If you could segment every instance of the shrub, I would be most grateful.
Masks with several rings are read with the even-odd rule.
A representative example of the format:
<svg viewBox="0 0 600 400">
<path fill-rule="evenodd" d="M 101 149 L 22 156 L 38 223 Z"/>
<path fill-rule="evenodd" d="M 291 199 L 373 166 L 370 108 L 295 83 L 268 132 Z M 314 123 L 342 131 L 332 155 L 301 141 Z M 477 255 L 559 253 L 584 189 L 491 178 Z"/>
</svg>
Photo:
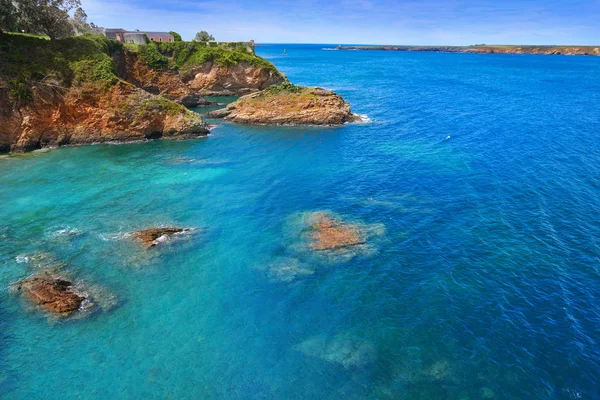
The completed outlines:
<svg viewBox="0 0 600 400">
<path fill-rule="evenodd" d="M 166 69 L 169 65 L 169 59 L 159 52 L 158 48 L 156 44 L 152 42 L 145 45 L 139 46 L 139 53 L 142 60 L 149 66 L 154 69 Z"/>
<path fill-rule="evenodd" d="M 32 96 L 30 90 L 28 86 L 24 81 L 17 79 L 11 79 L 8 83 L 8 93 L 10 102 L 16 105 L 21 105 L 27 103 L 32 100 Z"/>
<path fill-rule="evenodd" d="M 295 85 L 288 81 L 286 81 L 278 85 L 272 85 L 263 91 L 268 95 L 277 95 L 283 93 L 301 93 L 307 89 L 306 87 Z"/>
</svg>

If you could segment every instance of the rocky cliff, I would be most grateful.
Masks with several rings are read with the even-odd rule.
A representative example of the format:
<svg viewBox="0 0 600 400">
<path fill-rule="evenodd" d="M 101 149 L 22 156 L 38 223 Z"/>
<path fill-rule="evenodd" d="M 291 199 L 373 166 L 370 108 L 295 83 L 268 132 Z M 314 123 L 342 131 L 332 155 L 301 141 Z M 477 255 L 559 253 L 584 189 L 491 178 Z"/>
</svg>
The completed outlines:
<svg viewBox="0 0 600 400">
<path fill-rule="evenodd" d="M 183 81 L 187 84 L 189 88 L 195 91 L 200 95 L 205 96 L 238 96 L 265 89 L 272 85 L 281 84 L 286 79 L 283 75 L 275 71 L 247 63 L 241 63 L 236 65 L 224 66 L 209 62 L 194 68 L 182 76 Z"/>
<path fill-rule="evenodd" d="M 293 85 L 287 82 L 280 85 L 276 85 L 260 92 L 244 96 L 222 109 L 206 114 L 210 118 L 223 118 L 232 122 L 247 124 L 268 125 L 340 125 L 347 122 L 360 121 L 359 117 L 351 112 L 349 104 L 339 95 L 331 91 L 319 88 L 311 88 Z"/>
<path fill-rule="evenodd" d="M 199 43 L 166 43 L 141 46 L 124 45 L 101 36 L 86 35 L 74 38 L 51 41 L 18 35 L 0 34 L 0 152 L 24 151 L 53 146 L 166 138 L 188 138 L 208 134 L 207 126 L 198 115 L 184 108 L 210 104 L 201 95 L 238 95 L 260 90 L 286 79 L 272 64 L 250 53 L 244 48 L 215 48 Z"/>
<path fill-rule="evenodd" d="M 141 86 L 153 89 L 157 93 L 186 105 L 194 101 L 186 101 L 186 96 L 228 96 L 238 96 L 262 90 L 272 85 L 282 83 L 287 79 L 271 63 L 249 52 L 246 46 L 226 45 L 214 46 L 196 42 L 172 42 L 168 43 L 155 43 L 145 46 L 126 45 L 130 52 L 125 68 L 119 68 L 126 80 L 139 82 Z"/>
<path fill-rule="evenodd" d="M 123 142 L 162 138 L 190 138 L 208 134 L 208 128 L 199 115 L 161 97 L 152 95 L 125 82 L 120 82 L 102 92 L 83 87 L 68 88 L 46 84 L 35 84 L 30 88 L 32 100 L 19 107 L 10 107 L 9 91 L 0 89 L 0 152 L 19 152 L 71 144 L 86 144 L 112 142 Z"/>
</svg>

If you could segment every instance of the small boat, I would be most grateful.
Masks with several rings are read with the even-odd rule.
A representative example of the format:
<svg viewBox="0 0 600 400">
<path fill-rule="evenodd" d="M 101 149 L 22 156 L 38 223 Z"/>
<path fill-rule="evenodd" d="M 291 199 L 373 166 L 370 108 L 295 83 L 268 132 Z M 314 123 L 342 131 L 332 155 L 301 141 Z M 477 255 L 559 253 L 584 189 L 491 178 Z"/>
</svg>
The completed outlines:
<svg viewBox="0 0 600 400">
<path fill-rule="evenodd" d="M 283 55 L 287 55 L 286 49 L 284 49 Z"/>
</svg>

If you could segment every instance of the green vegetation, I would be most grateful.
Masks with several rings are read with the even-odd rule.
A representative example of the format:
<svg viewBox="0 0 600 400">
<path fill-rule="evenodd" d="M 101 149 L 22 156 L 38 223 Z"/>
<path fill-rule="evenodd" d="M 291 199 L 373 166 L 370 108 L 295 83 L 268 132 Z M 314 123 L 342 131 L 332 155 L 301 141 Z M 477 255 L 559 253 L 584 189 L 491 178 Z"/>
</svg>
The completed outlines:
<svg viewBox="0 0 600 400">
<path fill-rule="evenodd" d="M 163 113 L 169 115 L 176 115 L 184 113 L 187 109 L 183 106 L 168 100 L 163 97 L 159 96 L 154 96 L 154 97 L 142 100 L 139 104 L 137 108 L 137 112 L 141 115 L 146 115 L 153 112 L 158 113 Z"/>
<path fill-rule="evenodd" d="M 179 33 L 172 31 L 168 32 L 174 37 L 174 41 L 179 41 L 177 42 L 183 41 L 181 35 Z"/>
<path fill-rule="evenodd" d="M 48 35 L 51 39 L 62 38 L 73 36 L 76 30 L 76 26 L 80 28 L 84 25 L 76 25 L 87 18 L 79 0 L 0 0 L 0 32 L 5 31 L 25 31 L 31 33 Z M 77 8 L 75 14 L 77 21 L 71 20 L 69 12 Z"/>
<path fill-rule="evenodd" d="M 17 79 L 12 79 L 8 82 L 9 96 L 9 100 L 14 104 L 23 104 L 29 102 L 31 99 L 31 94 L 27 86 L 24 82 Z"/>
<path fill-rule="evenodd" d="M 307 87 L 295 85 L 288 81 L 286 81 L 278 85 L 272 85 L 262 92 L 266 95 L 277 95 L 285 93 L 293 93 L 297 94 L 302 93 L 308 89 Z"/>
<path fill-rule="evenodd" d="M 4 34 L 11 35 L 16 35 L 20 36 L 31 37 L 36 38 L 49 40 L 51 38 L 47 35 L 33 34 L 26 33 L 10 32 L 4 32 Z"/>
<path fill-rule="evenodd" d="M 195 36 L 194 41 L 201 42 L 206 42 L 213 41 L 216 39 L 212 35 L 205 31 L 199 31 Z"/>
<path fill-rule="evenodd" d="M 156 43 L 152 42 L 145 45 L 138 45 L 138 49 L 137 49 L 141 59 L 149 66 L 154 69 L 164 69 L 169 67 L 169 59 L 160 52 Z"/>
<path fill-rule="evenodd" d="M 114 66 L 111 58 L 103 54 L 101 55 L 94 55 L 93 57 L 73 63 L 73 84 L 79 86 L 86 83 L 90 83 L 109 87 L 117 83 L 119 79 L 115 74 Z"/>
<path fill-rule="evenodd" d="M 140 47 L 140 54 L 150 67 L 158 69 L 170 68 L 185 71 L 203 63 L 210 62 L 225 66 L 231 66 L 244 63 L 266 69 L 270 71 L 277 72 L 275 66 L 266 60 L 255 55 L 247 49 L 247 43 L 230 43 L 226 44 L 195 42 L 166 42 L 158 43 L 154 42 Z"/>
<path fill-rule="evenodd" d="M 88 85 L 102 87 L 108 87 L 113 85 L 118 81 L 111 57 L 114 53 L 122 49 L 122 44 L 99 35 L 88 35 L 52 41 L 24 35 L 10 35 L 2 34 L 0 41 L 0 81 L 6 82 L 9 88 L 11 101 L 15 103 L 23 103 L 32 98 L 28 92 L 32 82 L 53 82 L 68 87 L 72 85 Z"/>
</svg>

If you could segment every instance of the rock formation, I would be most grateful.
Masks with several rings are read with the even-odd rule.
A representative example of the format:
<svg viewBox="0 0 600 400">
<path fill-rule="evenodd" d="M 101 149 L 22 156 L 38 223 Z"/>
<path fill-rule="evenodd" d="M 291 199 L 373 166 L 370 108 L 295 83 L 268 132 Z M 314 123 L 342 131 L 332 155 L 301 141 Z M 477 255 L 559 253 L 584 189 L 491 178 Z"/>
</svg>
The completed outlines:
<svg viewBox="0 0 600 400">
<path fill-rule="evenodd" d="M 268 69 L 246 63 L 242 63 L 230 66 L 224 66 L 209 62 L 193 68 L 188 72 L 182 75 L 182 79 L 190 89 L 202 96 L 238 96 L 262 90 L 274 85 L 284 83 L 285 77 L 276 70 Z"/>
<path fill-rule="evenodd" d="M 313 220 L 310 226 L 312 239 L 311 248 L 315 250 L 334 250 L 357 245 L 364 243 L 365 241 L 358 227 L 348 224 L 338 220 L 324 212 L 318 212 L 313 215 Z"/>
<path fill-rule="evenodd" d="M 64 88 L 39 84 L 32 86 L 31 91 L 34 101 L 17 108 L 6 106 L 9 102 L 9 92 L 0 89 L 0 152 L 21 151 L 72 144 L 86 144 L 110 142 L 122 142 L 162 138 L 191 138 L 208 134 L 208 127 L 202 120 L 199 115 L 161 97 L 155 96 L 124 82 L 119 82 L 112 87 L 102 92 L 80 88 Z"/>
<path fill-rule="evenodd" d="M 297 345 L 295 349 L 308 356 L 317 357 L 327 362 L 340 364 L 347 369 L 362 367 L 375 361 L 377 356 L 376 348 L 371 342 L 354 335 L 348 331 L 331 337 L 324 335 L 319 335 L 312 337 Z"/>
<path fill-rule="evenodd" d="M 75 291 L 73 285 L 70 281 L 54 276 L 47 274 L 39 274 L 20 281 L 16 286 L 17 291 L 21 292 L 26 299 L 35 305 L 46 311 L 54 314 L 58 316 L 68 316 L 79 309 L 86 298 L 85 296 Z"/>
<path fill-rule="evenodd" d="M 249 51 L 235 46 L 214 47 L 195 42 L 155 43 L 132 48 L 102 36 L 85 36 L 51 41 L 18 35 L 0 34 L 0 136 L 0 152 L 21 151 L 70 144 L 83 144 L 163 138 L 188 138 L 207 135 L 208 127 L 197 114 L 184 108 L 211 104 L 201 97 L 205 94 L 226 95 L 239 95 L 262 89 L 274 83 L 283 82 L 285 78 L 272 64 Z"/>
<path fill-rule="evenodd" d="M 121 52 L 114 56 L 115 61 L 116 71 L 120 78 L 135 85 L 152 94 L 159 95 L 167 99 L 187 107 L 209 106 L 213 103 L 205 99 L 196 91 L 190 88 L 182 79 L 178 72 L 169 70 L 158 70 L 150 68 L 145 62 L 133 53 L 127 52 Z"/>
<path fill-rule="evenodd" d="M 166 227 L 161 227 L 159 228 L 151 228 L 132 232 L 132 236 L 141 243 L 147 248 L 153 247 L 159 244 L 175 235 L 189 232 L 192 230 L 188 228 Z"/>
<path fill-rule="evenodd" d="M 319 88 L 311 88 L 296 86 L 286 82 L 278 86 L 272 86 L 261 92 L 244 96 L 223 109 L 214 111 L 207 114 L 207 118 L 223 118 L 232 122 L 247 124 L 268 125 L 341 125 L 347 122 L 360 121 L 359 117 L 351 112 L 349 104 L 339 95 L 331 91 Z"/>
</svg>

